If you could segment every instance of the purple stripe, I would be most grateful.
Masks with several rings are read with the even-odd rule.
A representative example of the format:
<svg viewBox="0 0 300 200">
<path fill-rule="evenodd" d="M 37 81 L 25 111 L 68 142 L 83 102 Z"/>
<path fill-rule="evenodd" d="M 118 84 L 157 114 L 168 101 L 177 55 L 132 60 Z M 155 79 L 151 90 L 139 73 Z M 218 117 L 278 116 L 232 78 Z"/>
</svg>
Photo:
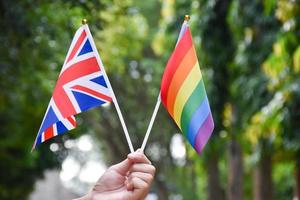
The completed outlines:
<svg viewBox="0 0 300 200">
<path fill-rule="evenodd" d="M 212 133 L 214 128 L 214 124 L 213 119 L 211 113 L 210 113 L 202 125 L 199 129 L 195 140 L 195 144 L 194 148 L 200 155 L 202 150 L 206 144 Z"/>
<path fill-rule="evenodd" d="M 208 96 L 205 96 L 203 101 L 201 102 L 199 106 L 196 110 L 195 112 L 192 116 L 189 124 L 189 128 L 188 130 L 187 137 L 191 145 L 194 146 L 195 144 L 195 140 L 197 136 L 199 130 L 202 125 L 207 118 L 211 111 L 210 110 L 209 103 L 207 97 Z"/>
</svg>

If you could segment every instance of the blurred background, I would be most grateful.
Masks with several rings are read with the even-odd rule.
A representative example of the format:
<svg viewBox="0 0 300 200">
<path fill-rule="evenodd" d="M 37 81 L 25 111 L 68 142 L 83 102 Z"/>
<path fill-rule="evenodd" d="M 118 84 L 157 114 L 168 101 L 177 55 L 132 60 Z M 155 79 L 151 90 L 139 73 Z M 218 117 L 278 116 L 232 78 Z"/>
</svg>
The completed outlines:
<svg viewBox="0 0 300 200">
<path fill-rule="evenodd" d="M 191 15 L 190 24 L 216 127 L 211 138 L 201 156 L 197 155 L 163 108 L 159 112 L 145 152 L 153 162 L 157 169 L 155 181 L 147 200 L 194 200 L 198 199 L 219 200 L 241 200 L 300 199 L 300 0 L 149 0 L 145 1 L 135 0 L 46 0 L 42 1 L 26 0 L 0 0 L 0 7 L 0 181 L 0 200 L 27 200 L 70 199 L 85 193 L 109 165 L 123 160 L 129 151 L 120 123 L 113 105 L 108 105 L 93 109 L 78 116 L 78 128 L 64 135 L 48 141 L 31 154 L 31 148 L 48 104 L 60 70 L 75 31 L 81 24 L 81 18 L 87 18 L 92 33 L 117 97 L 135 147 L 138 148 L 141 144 L 159 92 L 160 82 L 165 65 L 175 45 L 185 13 Z"/>
</svg>

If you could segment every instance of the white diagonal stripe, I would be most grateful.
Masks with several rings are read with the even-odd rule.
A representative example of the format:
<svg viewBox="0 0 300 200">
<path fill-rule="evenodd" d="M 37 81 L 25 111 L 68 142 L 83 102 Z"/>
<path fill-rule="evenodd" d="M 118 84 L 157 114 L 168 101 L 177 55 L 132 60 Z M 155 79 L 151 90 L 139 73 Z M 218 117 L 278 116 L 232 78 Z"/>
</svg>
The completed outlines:
<svg viewBox="0 0 300 200">
<path fill-rule="evenodd" d="M 61 121 L 68 130 L 70 130 L 74 128 L 75 128 L 67 118 L 66 118 L 62 120 Z"/>
<path fill-rule="evenodd" d="M 53 136 L 56 136 L 58 133 L 57 128 L 57 124 L 55 124 L 57 123 L 53 124 Z"/>
</svg>

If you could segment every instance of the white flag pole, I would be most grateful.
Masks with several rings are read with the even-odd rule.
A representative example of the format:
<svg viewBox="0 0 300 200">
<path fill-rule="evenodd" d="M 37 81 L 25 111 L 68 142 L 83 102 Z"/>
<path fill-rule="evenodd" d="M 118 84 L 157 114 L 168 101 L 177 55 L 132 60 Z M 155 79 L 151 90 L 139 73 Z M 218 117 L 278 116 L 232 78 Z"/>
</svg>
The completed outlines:
<svg viewBox="0 0 300 200">
<path fill-rule="evenodd" d="M 141 148 L 142 152 L 143 152 L 146 146 L 150 133 L 154 123 L 154 121 L 158 112 L 161 102 L 160 94 L 159 94 L 152 116 L 146 132 Z"/>
<path fill-rule="evenodd" d="M 131 154 L 132 152 L 133 154 L 134 150 L 129 134 L 125 123 L 120 109 L 115 95 L 109 80 L 104 68 L 104 66 L 102 62 L 99 54 L 92 36 L 86 21 L 84 18 L 82 21 L 83 26 L 86 31 L 88 35 L 91 40 L 91 44 L 92 48 L 96 51 L 96 59 L 100 66 L 100 68 L 103 74 L 103 76 L 112 95 L 112 99 L 116 109 L 118 115 L 124 132 Z"/>
</svg>

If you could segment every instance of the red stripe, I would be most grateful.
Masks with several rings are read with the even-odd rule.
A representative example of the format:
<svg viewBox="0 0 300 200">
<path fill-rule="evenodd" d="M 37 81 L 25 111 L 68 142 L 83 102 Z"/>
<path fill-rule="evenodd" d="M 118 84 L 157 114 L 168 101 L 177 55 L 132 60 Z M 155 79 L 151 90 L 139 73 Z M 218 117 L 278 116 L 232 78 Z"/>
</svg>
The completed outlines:
<svg viewBox="0 0 300 200">
<path fill-rule="evenodd" d="M 112 98 L 108 96 L 103 94 L 90 89 L 79 85 L 74 86 L 71 88 L 75 89 L 80 90 L 87 93 L 91 94 L 99 98 L 103 99 L 107 101 L 112 101 Z"/>
<path fill-rule="evenodd" d="M 53 99 L 56 105 L 60 111 L 63 117 L 66 118 L 77 113 L 73 105 L 65 91 L 63 87 L 66 83 L 70 82 L 79 78 L 96 72 L 100 70 L 99 66 L 95 57 L 93 57 L 79 62 L 72 65 L 68 68 L 60 75 L 53 93 Z"/>
<path fill-rule="evenodd" d="M 174 111 L 174 106 L 177 95 L 184 82 L 197 62 L 197 58 L 195 50 L 193 46 L 192 46 L 186 54 L 184 58 L 182 60 L 179 66 L 173 76 L 173 78 L 170 84 L 168 89 L 167 104 L 167 109 L 170 113 L 170 115 L 174 117 L 173 115 Z"/>
<path fill-rule="evenodd" d="M 60 76 L 57 82 L 57 85 L 62 86 L 66 83 L 67 83 L 81 77 L 100 71 L 100 68 L 95 57 L 91 57 L 91 58 L 86 59 L 76 63 L 72 65 L 63 72 Z"/>
<path fill-rule="evenodd" d="M 76 122 L 72 117 L 68 117 L 67 120 L 74 126 L 72 127 L 76 127 L 77 123 Z"/>
<path fill-rule="evenodd" d="M 53 137 L 54 136 L 53 131 L 53 126 L 51 126 L 45 130 L 44 135 L 44 141 L 45 141 Z"/>
<path fill-rule="evenodd" d="M 73 48 L 68 58 L 66 63 L 68 63 L 72 58 L 73 60 L 73 58 L 80 47 L 82 43 L 86 36 L 86 33 L 84 29 L 81 34 Z"/>
<path fill-rule="evenodd" d="M 161 87 L 161 98 L 162 102 L 166 107 L 167 105 L 167 97 L 170 84 L 174 75 L 182 60 L 192 46 L 192 39 L 191 37 L 189 28 L 187 28 L 184 34 L 178 43 L 170 58 L 169 59 L 162 78 Z"/>
</svg>

